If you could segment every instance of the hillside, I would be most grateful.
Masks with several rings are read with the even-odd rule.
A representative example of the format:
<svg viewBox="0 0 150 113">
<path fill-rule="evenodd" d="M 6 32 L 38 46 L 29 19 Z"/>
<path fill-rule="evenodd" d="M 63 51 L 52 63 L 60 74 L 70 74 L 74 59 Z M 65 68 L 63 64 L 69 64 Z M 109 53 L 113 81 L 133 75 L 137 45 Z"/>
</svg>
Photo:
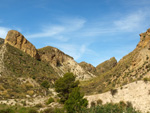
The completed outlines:
<svg viewBox="0 0 150 113">
<path fill-rule="evenodd" d="M 130 53 L 122 58 L 117 64 L 116 66 L 107 72 L 91 80 L 86 82 L 82 82 L 81 87 L 82 85 L 82 91 L 83 91 L 87 94 L 91 94 L 100 93 L 108 91 L 113 88 L 116 88 L 129 83 L 139 80 L 141 80 L 146 77 L 149 77 L 150 69 L 150 45 L 149 40 L 150 42 L 150 29 L 149 29 L 144 33 L 140 34 L 140 41 L 136 48 Z"/>
<path fill-rule="evenodd" d="M 89 103 L 93 102 L 97 103 L 98 100 L 102 100 L 102 104 L 111 103 L 111 102 L 114 103 L 118 103 L 122 101 L 123 102 L 127 103 L 131 102 L 132 106 L 138 110 L 142 111 L 142 113 L 146 113 L 150 111 L 150 105 L 149 107 L 150 97 L 150 82 L 138 81 L 136 82 L 135 82 L 122 86 L 124 87 L 120 87 L 114 90 L 117 90 L 115 91 L 117 92 L 112 95 L 111 91 L 109 91 L 105 93 L 93 95 L 88 96 L 84 97 L 87 98 L 89 102 Z M 90 103 L 89 105 L 91 105 Z"/>
<path fill-rule="evenodd" d="M 4 51 L 5 52 L 1 59 L 1 78 L 0 76 L 1 81 L 0 86 L 2 91 L 0 94 L 1 95 L 0 98 L 15 98 L 26 97 L 26 95 L 31 95 L 29 96 L 38 95 L 45 95 L 45 93 L 44 92 L 48 89 L 43 88 L 41 85 L 42 82 L 46 80 L 47 81 L 49 81 L 50 85 L 50 87 L 53 87 L 54 82 L 57 78 L 58 80 L 58 75 L 48 63 L 41 61 L 39 61 L 33 58 L 27 54 L 23 52 L 18 49 L 13 47 L 8 44 L 4 45 L 5 44 L 1 45 L 1 51 L 4 47 L 5 48 Z"/>
</svg>

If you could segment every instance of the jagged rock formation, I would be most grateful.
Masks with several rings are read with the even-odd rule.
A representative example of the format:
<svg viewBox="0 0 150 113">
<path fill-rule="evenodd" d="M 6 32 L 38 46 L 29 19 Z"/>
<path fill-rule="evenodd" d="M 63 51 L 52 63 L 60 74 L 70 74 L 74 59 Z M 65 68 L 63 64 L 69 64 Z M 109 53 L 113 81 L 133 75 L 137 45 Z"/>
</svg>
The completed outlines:
<svg viewBox="0 0 150 113">
<path fill-rule="evenodd" d="M 37 58 L 35 59 L 39 59 L 39 56 L 37 51 L 34 45 L 29 42 L 22 34 L 17 31 L 13 30 L 10 30 L 7 35 L 5 39 L 5 45 L 7 43 L 19 49 L 28 54 L 32 57 Z"/>
<path fill-rule="evenodd" d="M 75 74 L 77 79 L 82 80 L 86 80 L 91 78 L 95 76 L 94 74 L 93 76 L 93 74 L 89 72 L 84 70 L 77 62 L 75 62 L 73 58 L 67 55 L 61 51 L 56 48 L 48 46 L 46 47 L 45 47 L 41 49 L 38 50 L 40 57 L 42 61 L 46 61 L 50 63 L 58 74 L 61 76 L 63 76 L 63 74 L 67 72 L 71 72 Z"/>
<path fill-rule="evenodd" d="M 115 57 L 110 58 L 109 60 L 105 61 L 97 66 L 96 67 L 96 71 L 98 75 L 99 73 L 99 75 L 106 72 L 110 70 L 117 65 L 117 59 L 116 61 Z"/>
<path fill-rule="evenodd" d="M 117 64 L 116 66 L 107 72 L 104 73 L 100 76 L 95 78 L 87 83 L 84 83 L 83 86 L 83 90 L 88 94 L 98 93 L 105 92 L 111 89 L 112 88 L 116 88 L 126 84 L 130 83 L 134 81 L 144 79 L 142 78 L 148 77 L 149 79 L 150 69 L 150 29 L 149 29 L 144 33 L 140 34 L 140 41 L 136 48 L 130 53 L 122 58 Z"/>
<path fill-rule="evenodd" d="M 87 71 L 91 72 L 91 73 L 95 74 L 96 70 L 96 68 L 92 65 L 88 63 L 84 62 L 82 62 L 78 64 Z"/>
</svg>

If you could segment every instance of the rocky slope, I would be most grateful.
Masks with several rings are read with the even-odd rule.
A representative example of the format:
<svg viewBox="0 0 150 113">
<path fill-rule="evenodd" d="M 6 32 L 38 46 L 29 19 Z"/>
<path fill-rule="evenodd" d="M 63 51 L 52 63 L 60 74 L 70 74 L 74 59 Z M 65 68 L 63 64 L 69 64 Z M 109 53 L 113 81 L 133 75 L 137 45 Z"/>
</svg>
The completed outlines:
<svg viewBox="0 0 150 113">
<path fill-rule="evenodd" d="M 116 66 L 109 71 L 105 73 L 102 74 L 102 75 L 95 78 L 94 79 L 87 82 L 83 82 L 82 84 L 83 90 L 84 91 L 88 94 L 98 93 L 103 92 L 105 92 L 111 89 L 112 88 L 116 87 L 116 88 L 129 83 L 133 82 L 137 80 L 140 80 L 146 77 L 149 77 L 150 71 L 150 29 L 149 29 L 144 33 L 140 34 L 140 41 L 136 48 L 130 53 L 122 58 L 117 64 Z"/>
<path fill-rule="evenodd" d="M 102 104 L 111 103 L 111 102 L 115 103 L 119 103 L 121 101 L 126 102 L 124 103 L 131 102 L 133 106 L 133 107 L 137 109 L 138 110 L 142 111 L 142 113 L 146 113 L 150 111 L 150 105 L 149 107 L 150 97 L 150 82 L 138 81 L 137 81 L 116 89 L 116 92 L 113 96 L 111 92 L 112 91 L 109 91 L 105 93 L 94 95 L 87 96 L 84 98 L 87 98 L 89 102 L 89 107 L 91 104 L 91 102 L 93 102 L 97 103 L 98 100 L 102 100 Z"/>
<path fill-rule="evenodd" d="M 63 74 L 67 72 L 71 72 L 75 74 L 76 75 L 76 79 L 83 80 L 87 80 L 93 77 L 95 77 L 95 75 L 94 75 L 88 71 L 84 70 L 77 62 L 75 62 L 73 58 L 67 55 L 58 49 L 50 46 L 48 46 L 43 48 L 42 48 L 38 50 L 41 60 L 44 61 L 49 62 L 50 65 L 52 65 L 56 72 L 61 76 L 63 76 Z"/>
</svg>

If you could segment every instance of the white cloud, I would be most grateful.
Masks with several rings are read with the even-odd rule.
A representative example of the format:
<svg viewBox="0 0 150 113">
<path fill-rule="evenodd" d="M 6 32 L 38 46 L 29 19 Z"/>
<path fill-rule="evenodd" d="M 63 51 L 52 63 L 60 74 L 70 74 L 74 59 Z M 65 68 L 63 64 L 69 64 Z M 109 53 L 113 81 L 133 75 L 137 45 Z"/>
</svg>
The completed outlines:
<svg viewBox="0 0 150 113">
<path fill-rule="evenodd" d="M 32 38 L 41 38 L 42 36 L 42 38 L 46 37 L 50 37 L 58 34 L 64 31 L 65 28 L 61 26 L 53 26 L 51 27 L 45 27 L 43 28 L 41 33 L 39 33 L 28 35 L 25 37 Z"/>
<path fill-rule="evenodd" d="M 120 19 L 121 20 L 114 21 L 115 29 L 121 31 L 129 32 L 132 31 L 136 31 L 136 29 L 139 29 L 141 27 L 146 15 L 145 16 L 144 12 L 139 11 L 139 12 L 131 14 L 128 15 Z"/>
<path fill-rule="evenodd" d="M 26 37 L 31 38 L 40 38 L 49 37 L 54 38 L 60 41 L 67 41 L 68 39 L 65 34 L 71 33 L 76 31 L 82 28 L 84 25 L 86 21 L 83 19 L 79 19 L 77 18 L 73 19 L 69 19 L 61 18 L 63 19 L 58 19 L 60 23 L 59 25 L 52 25 L 54 24 L 47 25 L 43 27 L 40 33 L 30 34 L 31 35 L 26 35 Z"/>
<path fill-rule="evenodd" d="M 0 37 L 5 38 L 7 34 L 10 29 L 9 28 L 1 27 L 0 28 Z"/>
</svg>

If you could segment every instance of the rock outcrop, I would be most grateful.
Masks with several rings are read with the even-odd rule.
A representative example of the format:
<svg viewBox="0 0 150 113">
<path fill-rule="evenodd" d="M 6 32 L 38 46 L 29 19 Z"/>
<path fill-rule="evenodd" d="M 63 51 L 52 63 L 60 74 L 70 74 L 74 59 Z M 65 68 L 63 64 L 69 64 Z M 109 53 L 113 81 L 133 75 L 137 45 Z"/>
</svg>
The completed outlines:
<svg viewBox="0 0 150 113">
<path fill-rule="evenodd" d="M 10 30 L 7 35 L 5 39 L 5 45 L 6 43 L 10 44 L 10 45 L 15 47 L 30 55 L 30 56 L 35 58 L 38 59 L 39 59 L 39 56 L 37 51 L 34 45 L 29 42 L 22 34 L 17 31 L 13 30 Z"/>
<path fill-rule="evenodd" d="M 94 74 L 96 72 L 96 68 L 92 65 L 88 63 L 84 62 L 82 62 L 78 64 L 87 71 L 88 71 Z"/>
<path fill-rule="evenodd" d="M 106 72 L 110 70 L 117 65 L 117 59 L 116 61 L 115 57 L 110 58 L 109 60 L 105 61 L 97 66 L 96 67 L 96 72 L 98 75 Z"/>
<path fill-rule="evenodd" d="M 59 50 L 60 49 L 58 49 L 54 47 L 49 46 L 42 48 L 38 50 L 38 51 L 40 55 L 41 60 L 46 61 L 47 61 L 53 65 L 56 66 L 60 67 L 59 66 L 63 65 L 63 64 L 67 59 L 68 61 L 68 57 L 69 58 L 73 60 L 73 58 Z"/>
<path fill-rule="evenodd" d="M 140 34 L 140 41 L 138 45 L 137 44 L 137 48 L 145 48 L 147 45 L 149 49 L 150 47 L 150 29 L 149 29 L 145 32 Z"/>
</svg>

